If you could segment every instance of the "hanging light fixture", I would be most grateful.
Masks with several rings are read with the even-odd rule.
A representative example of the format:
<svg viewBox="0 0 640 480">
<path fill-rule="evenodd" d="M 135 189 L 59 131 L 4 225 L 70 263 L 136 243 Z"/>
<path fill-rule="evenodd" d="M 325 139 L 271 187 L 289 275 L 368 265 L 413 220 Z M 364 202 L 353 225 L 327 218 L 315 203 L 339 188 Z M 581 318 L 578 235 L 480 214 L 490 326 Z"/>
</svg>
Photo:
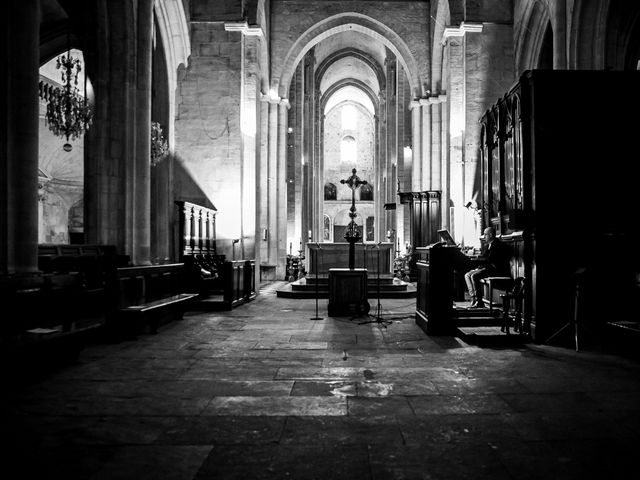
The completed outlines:
<svg viewBox="0 0 640 480">
<path fill-rule="evenodd" d="M 66 137 L 67 143 L 62 147 L 67 152 L 73 150 L 69 140 L 74 140 L 83 134 L 90 128 L 92 121 L 92 113 L 86 97 L 86 73 L 84 77 L 84 96 L 80 95 L 78 84 L 79 75 L 82 70 L 82 63 L 80 59 L 72 56 L 69 48 L 66 55 L 61 55 L 57 58 L 56 69 L 61 70 L 62 88 L 55 90 L 47 105 L 46 123 L 55 136 Z"/>
<path fill-rule="evenodd" d="M 162 127 L 159 122 L 151 122 L 151 165 L 155 166 L 169 153 L 168 143 L 164 136 Z"/>
</svg>

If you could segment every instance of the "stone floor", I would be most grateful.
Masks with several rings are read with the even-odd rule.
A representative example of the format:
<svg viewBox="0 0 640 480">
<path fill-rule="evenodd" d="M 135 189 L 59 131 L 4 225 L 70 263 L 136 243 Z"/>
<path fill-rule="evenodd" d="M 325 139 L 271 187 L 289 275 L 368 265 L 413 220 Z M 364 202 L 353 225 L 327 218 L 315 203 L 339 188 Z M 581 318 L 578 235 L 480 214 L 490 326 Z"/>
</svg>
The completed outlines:
<svg viewBox="0 0 640 480">
<path fill-rule="evenodd" d="M 413 300 L 385 300 L 382 306 L 384 324 L 354 318 L 326 318 L 326 300 L 319 303 L 320 320 L 314 320 L 316 301 L 277 298 L 272 284 L 254 301 L 230 312 L 188 313 L 182 321 L 167 325 L 156 335 L 143 335 L 136 341 L 85 347 L 76 364 L 53 370 L 40 378 L 13 384 L 1 400 L 4 472 L 16 467 L 19 474 L 3 478 L 126 479 L 531 479 L 616 479 L 637 476 L 640 448 L 640 361 L 600 352 L 536 345 L 482 348 L 453 337 L 427 337 L 413 322 Z"/>
</svg>

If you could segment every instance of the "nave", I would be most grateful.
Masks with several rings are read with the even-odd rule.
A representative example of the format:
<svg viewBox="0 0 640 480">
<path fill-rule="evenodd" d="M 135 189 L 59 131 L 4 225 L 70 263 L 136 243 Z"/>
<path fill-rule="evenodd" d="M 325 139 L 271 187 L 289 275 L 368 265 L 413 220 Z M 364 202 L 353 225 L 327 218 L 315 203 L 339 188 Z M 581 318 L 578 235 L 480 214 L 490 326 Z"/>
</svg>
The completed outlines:
<svg viewBox="0 0 640 480">
<path fill-rule="evenodd" d="M 525 344 L 474 345 L 457 336 L 428 336 L 414 323 L 415 301 L 404 299 L 381 299 L 382 325 L 373 318 L 326 317 L 326 299 L 319 303 L 319 320 L 309 320 L 317 313 L 315 300 L 276 298 L 277 282 L 263 285 L 256 300 L 228 312 L 187 312 L 182 320 L 163 325 L 156 335 L 142 334 L 135 340 L 85 346 L 75 364 L 53 368 L 33 379 L 18 375 L 1 400 L 3 436 L 8 445 L 2 449 L 4 471 L 21 471 L 20 478 L 145 479 L 474 479 L 625 478 L 635 470 L 640 434 L 640 366 L 636 360 L 597 349 L 575 351 L 564 346 Z"/>
</svg>

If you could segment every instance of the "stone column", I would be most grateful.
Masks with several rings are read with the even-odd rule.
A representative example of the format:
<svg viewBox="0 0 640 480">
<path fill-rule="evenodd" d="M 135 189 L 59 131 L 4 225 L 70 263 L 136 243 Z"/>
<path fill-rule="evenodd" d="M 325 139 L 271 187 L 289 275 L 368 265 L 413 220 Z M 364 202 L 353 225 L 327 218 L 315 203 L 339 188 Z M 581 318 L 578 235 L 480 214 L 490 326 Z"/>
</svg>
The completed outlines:
<svg viewBox="0 0 640 480">
<path fill-rule="evenodd" d="M 303 101 L 302 90 L 303 86 L 302 77 L 302 66 L 298 65 L 294 79 L 296 95 L 295 102 L 291 107 L 293 109 L 295 121 L 287 127 L 294 127 L 290 140 L 293 145 L 295 154 L 293 159 L 295 176 L 294 177 L 295 199 L 294 212 L 293 247 L 295 253 L 300 249 L 303 235 L 308 226 L 306 226 L 306 216 L 303 209 L 304 173 L 301 157 L 302 153 L 302 115 Z"/>
<path fill-rule="evenodd" d="M 303 246 L 308 242 L 308 230 L 314 231 L 317 223 L 317 204 L 318 198 L 317 193 L 317 168 L 315 154 L 315 130 L 316 126 L 315 91 L 315 61 L 314 50 L 313 48 L 305 55 L 303 63 L 303 111 L 302 115 L 303 125 L 302 142 L 303 140 L 303 155 L 304 161 L 307 166 L 307 175 L 306 182 L 307 186 L 306 197 L 308 200 L 307 204 L 303 206 L 307 214 L 306 219 L 307 226 L 303 228 L 302 235 Z M 318 239 L 317 234 L 316 237 L 311 239 L 313 241 Z"/>
<path fill-rule="evenodd" d="M 397 110 L 398 106 L 397 83 L 397 61 L 394 54 L 387 49 L 387 56 L 385 61 L 387 85 L 386 106 L 386 127 L 385 131 L 386 137 L 387 179 L 384 203 L 392 203 L 397 201 L 396 196 L 397 180 L 395 175 L 396 169 L 394 166 L 398 164 L 398 145 Z M 398 230 L 396 223 L 396 210 L 389 210 L 385 212 L 387 222 L 386 222 L 384 235 L 386 241 L 386 230 Z"/>
<path fill-rule="evenodd" d="M 271 183 L 269 180 L 270 153 L 269 144 L 270 139 L 269 137 L 270 105 L 268 101 L 268 97 L 263 95 L 261 98 L 260 109 L 260 122 L 257 123 L 260 130 L 260 152 L 259 159 L 256 166 L 257 187 L 256 192 L 257 200 L 256 211 L 256 231 L 260 231 L 259 252 L 260 263 L 265 264 L 271 264 L 269 254 L 269 237 L 271 233 L 269 218 L 270 197 L 269 196 L 269 187 Z M 262 229 L 266 229 L 267 233 L 267 237 L 263 239 Z M 255 267 L 259 270 L 259 264 Z"/>
<path fill-rule="evenodd" d="M 135 158 L 133 192 L 133 240 L 132 263 L 136 265 L 150 265 L 150 178 L 150 140 L 151 106 L 152 54 L 153 19 L 153 0 L 139 0 L 138 7 L 138 14 L 136 87 L 135 142 Z"/>
<path fill-rule="evenodd" d="M 387 137 L 386 133 L 387 125 L 386 121 L 387 117 L 386 106 L 386 90 L 381 90 L 379 96 L 379 102 L 378 115 L 374 118 L 375 124 L 375 147 L 374 172 L 376 172 L 374 179 L 375 183 L 374 188 L 374 227 L 375 225 L 374 239 L 376 242 L 385 241 L 386 223 L 384 209 L 385 198 L 384 181 L 387 175 L 387 150 L 386 145 Z M 362 234 L 366 238 L 366 225 Z"/>
<path fill-rule="evenodd" d="M 445 50 L 448 54 L 449 70 L 449 83 L 447 87 L 447 92 L 449 103 L 449 119 L 447 127 L 449 136 L 450 192 L 449 196 L 454 212 L 449 230 L 458 242 L 463 231 L 462 214 L 459 209 L 464 205 L 464 143 L 465 139 L 464 74 L 464 53 L 463 40 L 460 36 L 452 35 L 448 40 L 448 44 Z M 460 215 L 455 215 L 456 211 L 460 211 Z"/>
<path fill-rule="evenodd" d="M 273 265 L 278 265 L 278 250 L 277 246 L 278 236 L 278 189 L 277 191 L 278 170 L 278 100 L 274 99 L 269 99 L 269 141 L 268 170 L 267 174 L 268 188 L 268 264 Z"/>
<path fill-rule="evenodd" d="M 243 259 L 256 259 L 257 263 L 256 269 L 259 269 L 259 251 L 256 247 L 256 243 L 260 241 L 260 231 L 256 228 L 257 182 L 256 172 L 257 164 L 257 140 L 259 101 L 259 66 L 257 60 L 260 43 L 260 36 L 243 36 L 243 63 L 241 67 L 242 89 L 242 105 L 240 113 L 241 117 L 241 146 L 242 158 L 240 179 L 242 196 L 241 250 Z"/>
<path fill-rule="evenodd" d="M 441 136 L 442 121 L 441 117 L 443 97 L 434 96 L 429 99 L 431 103 L 431 185 L 431 189 L 441 191 L 442 189 L 441 152 Z"/>
<path fill-rule="evenodd" d="M 566 4 L 565 0 L 549 1 L 548 4 L 550 9 L 553 34 L 553 70 L 566 69 L 567 67 L 567 30 L 566 23 L 567 19 Z"/>
<path fill-rule="evenodd" d="M 421 129 L 422 113 L 420 104 L 418 100 L 411 101 L 410 107 L 412 112 L 412 191 L 421 191 L 422 187 L 422 136 Z"/>
<path fill-rule="evenodd" d="M 320 243 L 323 239 L 323 235 L 324 223 L 323 219 L 324 205 L 324 154 L 323 150 L 324 142 L 324 114 L 321 110 L 320 105 L 320 92 L 318 88 L 314 88 L 314 103 L 313 108 L 315 112 L 313 116 L 314 121 L 313 156 L 313 200 L 314 210 L 313 239 Z"/>
<path fill-rule="evenodd" d="M 422 156 L 421 181 L 421 190 L 432 190 L 432 169 L 431 146 L 431 106 L 428 98 L 424 98 L 420 100 L 422 114 L 421 135 Z"/>
<path fill-rule="evenodd" d="M 278 103 L 278 128 L 277 187 L 277 264 L 276 273 L 278 279 L 284 278 L 286 274 L 287 236 L 287 185 L 286 180 L 287 160 L 287 139 L 288 101 L 285 98 Z"/>
<path fill-rule="evenodd" d="M 40 37 L 39 32 L 41 13 L 39 0 L 23 0 L 19 2 L 9 2 L 9 6 L 3 7 L 3 33 L 7 41 L 2 43 L 3 57 L 8 59 L 2 83 L 2 105 L 6 100 L 6 108 L 0 113 L 3 117 L 0 123 L 7 134 L 6 139 L 0 140 L 2 161 L 1 169 L 4 184 L 0 189 L 3 197 L 1 203 L 2 231 L 1 274 L 13 274 L 30 277 L 38 273 L 37 258 L 38 230 L 38 186 L 39 102 L 38 93 L 40 53 Z"/>
<path fill-rule="evenodd" d="M 446 103 L 447 95 L 439 95 L 442 100 L 440 107 L 441 125 L 440 134 L 441 140 L 440 144 L 441 148 L 441 167 L 442 191 L 441 204 L 443 228 L 448 228 L 451 232 L 450 206 L 450 174 L 449 151 L 449 139 L 447 126 L 449 125 L 448 110 Z"/>
</svg>

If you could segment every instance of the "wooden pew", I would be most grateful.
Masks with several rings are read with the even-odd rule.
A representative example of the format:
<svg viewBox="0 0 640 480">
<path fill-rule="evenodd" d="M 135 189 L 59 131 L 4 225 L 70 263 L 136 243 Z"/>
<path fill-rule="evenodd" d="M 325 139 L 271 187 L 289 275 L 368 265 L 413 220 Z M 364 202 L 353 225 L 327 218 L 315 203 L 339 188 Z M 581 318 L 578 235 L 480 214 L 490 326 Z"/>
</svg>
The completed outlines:
<svg viewBox="0 0 640 480">
<path fill-rule="evenodd" d="M 183 292 L 184 263 L 172 264 L 117 268 L 117 281 L 112 295 L 114 302 L 113 308 L 107 324 L 109 331 L 117 336 L 136 336 L 146 330 L 150 333 L 157 333 L 158 326 L 173 320 L 181 319 L 189 302 L 199 294 Z"/>
</svg>

